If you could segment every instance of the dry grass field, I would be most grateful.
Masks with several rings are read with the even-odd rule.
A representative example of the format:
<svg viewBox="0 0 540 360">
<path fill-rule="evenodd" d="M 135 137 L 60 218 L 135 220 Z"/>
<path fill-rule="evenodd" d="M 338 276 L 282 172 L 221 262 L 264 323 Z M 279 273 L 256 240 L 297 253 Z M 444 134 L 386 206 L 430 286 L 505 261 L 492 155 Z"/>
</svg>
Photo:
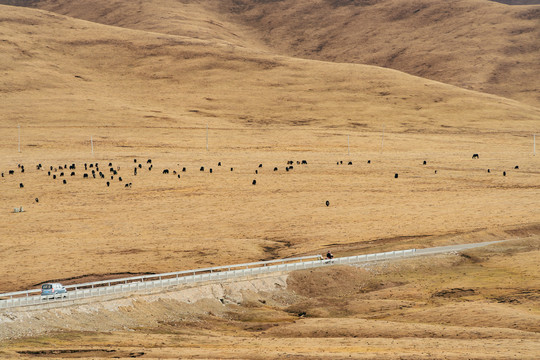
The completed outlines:
<svg viewBox="0 0 540 360">
<path fill-rule="evenodd" d="M 112 325 L 97 332 L 63 330 L 59 334 L 1 343 L 0 357 L 73 356 L 96 358 L 145 353 L 142 358 L 276 358 L 294 354 L 299 358 L 533 358 L 538 351 L 538 247 L 540 232 L 540 168 L 531 141 L 539 126 L 537 48 L 501 57 L 529 65 L 510 78 L 499 77 L 498 87 L 489 87 L 487 62 L 497 57 L 491 52 L 473 68 L 461 61 L 443 63 L 457 67 L 437 70 L 441 77 L 347 54 L 307 56 L 299 45 L 289 44 L 295 29 L 270 31 L 265 38 L 253 23 L 256 14 L 269 6 L 287 6 L 287 2 L 253 2 L 247 14 L 222 11 L 227 2 L 107 2 L 113 8 L 76 1 L 25 2 L 40 9 L 0 5 L 0 173 L 0 292 L 21 290 L 55 279 L 66 284 L 136 273 L 161 272 L 334 251 L 334 256 L 499 239 L 515 239 L 510 245 L 456 255 L 368 269 L 329 269 L 290 275 L 288 289 L 267 296 L 268 307 L 258 300 L 224 307 L 213 304 L 141 306 L 135 319 L 173 314 L 174 322 L 142 323 L 134 333 Z M 519 19 L 519 25 L 532 27 L 531 34 L 509 38 L 492 35 L 499 41 L 538 45 L 537 6 L 514 7 L 483 1 L 472 2 L 468 17 L 493 11 L 501 20 L 529 10 L 532 19 Z M 84 348 L 96 352 L 31 354 L 23 351 Z M 461 57 L 468 49 L 441 39 L 449 53 Z M 359 62 L 384 65 L 445 82 L 439 82 Z M 84 164 L 98 163 L 103 179 L 84 169 Z M 471 88 L 487 92 L 469 91 L 461 76 L 471 79 Z M 372 7 L 392 6 L 393 2 L 382 2 Z M 59 169 L 74 162 L 76 170 Z M 18 152 L 18 124 L 22 149 Z M 331 293 L 322 291 L 331 282 Z M 12 213 L 22 205 L 24 213 Z M 425 37 L 418 42 L 430 46 Z M 118 174 L 111 174 L 109 162 Z"/>
</svg>

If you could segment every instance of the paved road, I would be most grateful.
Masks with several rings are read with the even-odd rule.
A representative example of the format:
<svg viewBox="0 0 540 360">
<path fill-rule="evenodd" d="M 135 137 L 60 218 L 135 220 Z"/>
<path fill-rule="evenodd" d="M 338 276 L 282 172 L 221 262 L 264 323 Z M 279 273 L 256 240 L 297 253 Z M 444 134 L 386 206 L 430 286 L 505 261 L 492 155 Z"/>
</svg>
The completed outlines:
<svg viewBox="0 0 540 360">
<path fill-rule="evenodd" d="M 33 292 L 39 294 L 39 290 L 31 290 L 32 294 L 28 293 L 0 301 L 0 310 L 7 309 L 66 306 L 81 302 L 84 298 L 86 302 L 99 302 L 107 299 L 128 296 L 136 292 L 145 293 L 163 288 L 187 284 L 204 283 L 210 281 L 220 281 L 280 273 L 324 266 L 361 264 L 376 261 L 385 261 L 459 251 L 486 246 L 502 242 L 503 241 L 493 241 L 480 243 L 462 244 L 422 249 L 412 249 L 373 254 L 369 254 L 346 257 L 340 257 L 329 260 L 317 259 L 305 262 L 303 258 L 273 260 L 264 262 L 226 266 L 221 268 L 234 268 L 238 270 L 218 271 L 201 271 L 205 269 L 185 271 L 183 276 L 179 276 L 174 273 L 151 275 L 160 280 L 143 281 L 138 277 L 122 279 L 123 283 L 89 288 L 87 284 L 72 285 L 76 289 L 68 291 L 67 298 L 47 300 L 38 295 L 33 295 Z M 256 268 L 252 264 L 257 264 Z"/>
<path fill-rule="evenodd" d="M 486 246 L 506 241 L 508 240 L 500 240 L 498 241 L 485 242 L 466 244 L 462 244 L 446 246 L 437 247 L 422 249 L 416 249 L 416 255 L 423 255 L 459 251 Z"/>
</svg>

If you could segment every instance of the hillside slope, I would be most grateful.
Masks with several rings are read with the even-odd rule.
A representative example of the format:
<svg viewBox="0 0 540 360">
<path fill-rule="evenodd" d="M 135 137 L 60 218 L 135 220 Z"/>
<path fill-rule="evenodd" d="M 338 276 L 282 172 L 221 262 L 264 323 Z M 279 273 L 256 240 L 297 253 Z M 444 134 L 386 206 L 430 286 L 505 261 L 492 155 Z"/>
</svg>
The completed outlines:
<svg viewBox="0 0 540 360">
<path fill-rule="evenodd" d="M 426 0 L 329 0 L 307 1 L 288 0 L 264 2 L 245 0 L 232 2 L 229 6 L 219 0 L 224 9 L 246 24 L 259 30 L 262 39 L 280 52 L 295 56 L 339 62 L 349 62 L 369 64 L 396 69 L 419 76 L 467 88 L 509 97 L 536 105 L 540 103 L 540 81 L 537 75 L 540 70 L 540 8 L 536 6 L 515 7 L 481 0 L 438 1 Z"/>
<path fill-rule="evenodd" d="M 510 6 L 486 0 L 433 1 L 429 0 L 289 0 L 271 1 L 249 0 L 223 0 L 186 1 L 158 0 L 138 2 L 120 0 L 110 1 L 101 0 L 91 1 L 37 0 L 33 1 L 3 0 L 0 3 L 28 5 L 87 20 L 111 25 L 205 39 L 219 39 L 235 45 L 269 49 L 282 54 L 325 61 L 368 64 L 396 69 L 411 74 L 471 89 L 499 95 L 535 105 L 540 104 L 539 88 L 540 54 L 540 9 L 536 6 Z"/>
<path fill-rule="evenodd" d="M 216 118 L 238 124 L 352 126 L 360 121 L 363 127 L 380 127 L 381 117 L 394 131 L 447 131 L 458 126 L 466 127 L 474 123 L 476 129 L 491 129 L 495 123 L 500 131 L 507 129 L 515 130 L 515 121 L 525 122 L 537 119 L 538 109 L 509 100 L 473 92 L 407 75 L 396 71 L 362 65 L 329 63 L 281 57 L 231 46 L 220 41 L 212 41 L 105 26 L 68 18 L 43 11 L 3 6 L 2 33 L 0 64 L 5 70 L 0 90 L 8 100 L 3 110 L 5 119 L 21 119 L 30 124 L 37 122 L 53 124 L 66 119 L 71 125 L 81 122 L 88 125 L 90 119 L 103 119 L 105 114 L 109 123 L 124 122 L 127 117 L 132 125 L 152 114 L 142 108 L 155 108 L 166 113 L 168 121 L 184 123 L 189 119 Z M 33 103 L 40 103 L 41 111 L 36 114 Z"/>
</svg>

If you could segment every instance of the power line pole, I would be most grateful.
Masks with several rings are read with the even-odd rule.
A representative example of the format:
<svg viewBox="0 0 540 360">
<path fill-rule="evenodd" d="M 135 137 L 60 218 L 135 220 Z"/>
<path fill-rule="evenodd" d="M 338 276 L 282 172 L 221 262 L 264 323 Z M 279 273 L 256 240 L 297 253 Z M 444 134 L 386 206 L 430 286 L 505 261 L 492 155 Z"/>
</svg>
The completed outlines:
<svg viewBox="0 0 540 360">
<path fill-rule="evenodd" d="M 383 128 L 381 142 L 381 153 L 383 152 L 384 138 L 385 125 L 383 125 Z"/>
</svg>

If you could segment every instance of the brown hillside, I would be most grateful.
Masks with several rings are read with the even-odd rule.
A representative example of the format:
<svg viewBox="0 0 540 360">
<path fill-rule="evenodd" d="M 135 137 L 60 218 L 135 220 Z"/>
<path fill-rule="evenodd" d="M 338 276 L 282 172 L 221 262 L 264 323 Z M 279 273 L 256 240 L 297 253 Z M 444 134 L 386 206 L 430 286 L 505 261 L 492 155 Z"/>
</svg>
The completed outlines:
<svg viewBox="0 0 540 360">
<path fill-rule="evenodd" d="M 312 125 L 320 127 L 355 126 L 360 122 L 363 128 L 380 130 L 383 115 L 387 130 L 408 131 L 453 132 L 457 127 L 461 133 L 468 126 L 490 131 L 494 125 L 499 131 L 516 129 L 516 121 L 523 125 L 519 131 L 533 132 L 539 110 L 507 99 L 468 91 L 390 70 L 362 65 L 329 63 L 281 57 L 228 45 L 220 41 L 209 41 L 100 25 L 61 16 L 49 12 L 2 6 L 2 30 L 4 35 L 0 46 L 3 54 L 2 65 L 5 70 L 1 91 L 8 100 L 4 109 L 4 119 L 23 119 L 26 124 L 58 124 L 68 121 L 71 126 L 80 123 L 98 125 L 104 123 L 109 125 L 130 124 L 145 124 L 151 112 L 138 105 L 143 98 L 148 109 L 154 107 L 167 114 L 161 116 L 172 124 L 191 124 L 202 119 L 218 118 L 221 126 L 226 120 L 241 125 L 257 124 L 272 125 Z M 39 114 L 26 105 L 29 99 L 33 102 L 42 102 Z M 101 117 L 107 109 L 115 111 L 107 113 L 107 120 Z"/>
<path fill-rule="evenodd" d="M 282 0 L 278 1 L 228 0 L 183 1 L 161 0 L 138 2 L 118 0 L 114 1 L 84 1 L 42 0 L 30 1 L 2 0 L 0 3 L 19 3 L 34 6 L 67 15 L 105 24 L 205 39 L 219 39 L 238 45 L 262 48 L 263 44 L 282 54 L 325 61 L 370 64 L 395 69 L 419 76 L 467 88 L 508 97 L 534 105 L 540 104 L 539 90 L 540 52 L 540 9 L 536 6 L 510 6 L 486 0 L 433 1 L 429 0 Z"/>
<path fill-rule="evenodd" d="M 536 6 L 513 7 L 487 1 L 470 0 L 448 1 L 416 0 L 333 0 L 303 1 L 291 0 L 262 2 L 246 0 L 233 2 L 230 6 L 223 5 L 224 10 L 233 13 L 237 19 L 258 30 L 263 40 L 280 52 L 300 57 L 338 62 L 349 62 L 370 64 L 397 69 L 412 74 L 468 88 L 509 97 L 532 104 L 540 104 L 538 92 L 540 85 L 538 74 L 540 70 L 540 9 Z"/>
</svg>

